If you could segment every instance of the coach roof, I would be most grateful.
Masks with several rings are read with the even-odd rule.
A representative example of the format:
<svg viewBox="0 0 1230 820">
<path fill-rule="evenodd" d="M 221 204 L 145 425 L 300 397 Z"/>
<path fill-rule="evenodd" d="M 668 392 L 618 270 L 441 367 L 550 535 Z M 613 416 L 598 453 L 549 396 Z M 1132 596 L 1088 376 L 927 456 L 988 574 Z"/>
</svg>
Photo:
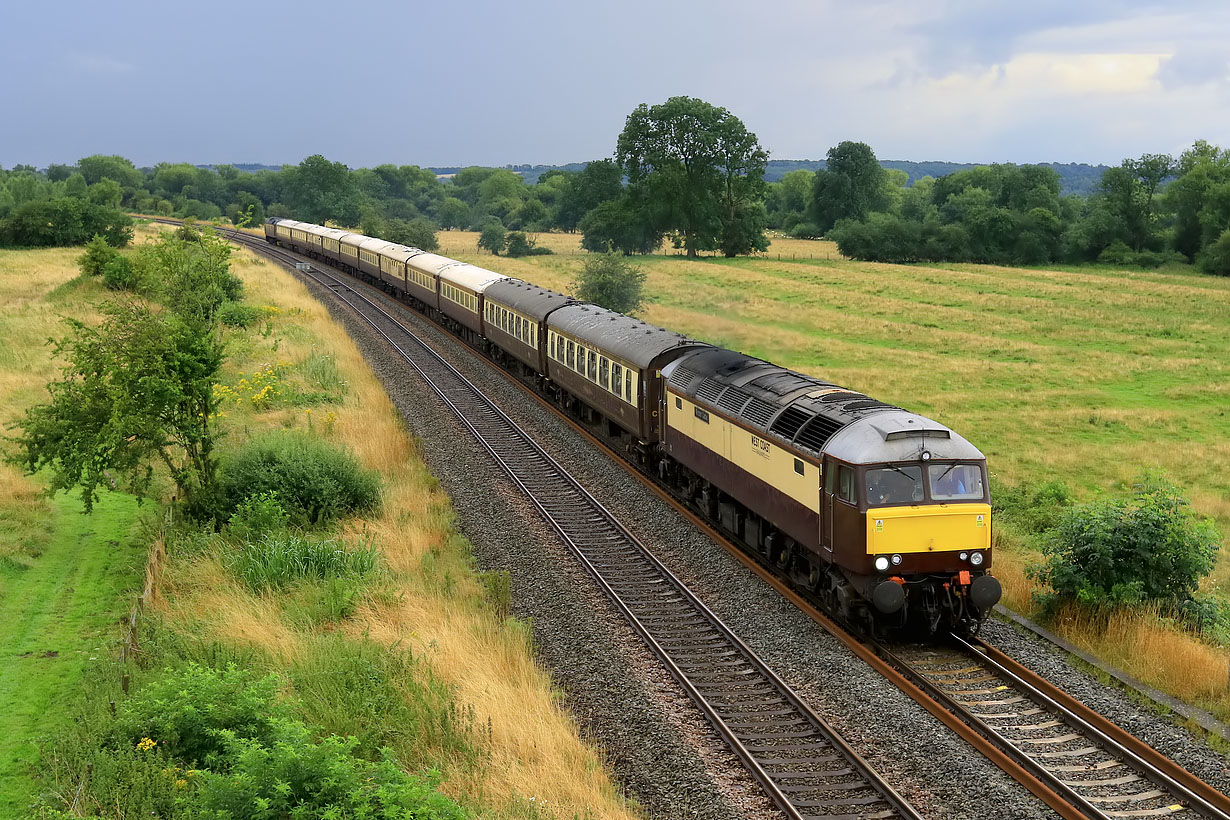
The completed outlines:
<svg viewBox="0 0 1230 820">
<path fill-rule="evenodd" d="M 558 309 L 550 315 L 548 322 L 552 329 L 570 335 L 599 349 L 617 356 L 642 368 L 648 368 L 661 354 L 674 349 L 684 349 L 710 346 L 704 343 L 625 315 L 589 303 L 576 303 Z"/>
</svg>

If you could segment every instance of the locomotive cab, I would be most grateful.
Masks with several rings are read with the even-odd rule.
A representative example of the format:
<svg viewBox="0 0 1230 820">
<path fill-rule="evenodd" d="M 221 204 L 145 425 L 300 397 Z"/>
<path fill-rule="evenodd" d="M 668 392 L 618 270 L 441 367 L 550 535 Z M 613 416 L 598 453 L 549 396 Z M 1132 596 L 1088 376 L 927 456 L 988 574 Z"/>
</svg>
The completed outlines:
<svg viewBox="0 0 1230 820">
<path fill-rule="evenodd" d="M 991 565 L 991 508 L 984 456 L 971 444 L 947 428 L 921 416 L 895 410 L 856 422 L 835 435 L 826 449 L 826 480 L 822 491 L 821 544 L 865 599 L 885 618 L 899 618 L 901 623 L 927 624 L 933 632 L 941 623 L 957 624 L 981 621 L 1001 596 L 1000 584 L 988 571 Z"/>
</svg>

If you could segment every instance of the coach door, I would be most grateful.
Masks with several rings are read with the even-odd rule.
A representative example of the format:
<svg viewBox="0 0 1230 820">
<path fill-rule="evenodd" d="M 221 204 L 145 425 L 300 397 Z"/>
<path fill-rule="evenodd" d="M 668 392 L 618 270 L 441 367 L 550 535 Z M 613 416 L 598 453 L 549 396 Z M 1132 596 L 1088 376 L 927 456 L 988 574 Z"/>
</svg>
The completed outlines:
<svg viewBox="0 0 1230 820">
<path fill-rule="evenodd" d="M 823 479 L 820 490 L 821 528 L 821 535 L 820 539 L 823 550 L 831 556 L 833 549 L 834 494 L 837 465 L 827 458 L 824 460 Z"/>
</svg>

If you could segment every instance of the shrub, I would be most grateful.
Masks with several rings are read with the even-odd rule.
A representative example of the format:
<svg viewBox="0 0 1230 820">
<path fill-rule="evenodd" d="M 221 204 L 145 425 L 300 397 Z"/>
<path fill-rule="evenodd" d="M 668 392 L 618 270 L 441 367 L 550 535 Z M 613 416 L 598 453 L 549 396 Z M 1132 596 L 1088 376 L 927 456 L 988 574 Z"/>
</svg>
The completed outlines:
<svg viewBox="0 0 1230 820">
<path fill-rule="evenodd" d="M 0 245 L 40 247 L 83 245 L 97 234 L 114 247 L 124 247 L 132 238 L 132 219 L 116 209 L 70 197 L 61 197 L 56 199 L 26 202 L 16 208 L 0 222 Z"/>
<path fill-rule="evenodd" d="M 260 308 L 243 304 L 239 302 L 227 300 L 220 304 L 216 316 L 221 323 L 230 327 L 247 328 L 263 316 L 264 311 Z"/>
<path fill-rule="evenodd" d="M 139 290 L 140 277 L 132 261 L 125 257 L 117 255 L 105 263 L 102 269 L 102 281 L 105 287 L 112 290 Z"/>
<path fill-rule="evenodd" d="M 245 543 L 228 561 L 229 568 L 254 592 L 285 587 L 303 579 L 357 578 L 370 572 L 375 568 L 376 554 L 373 544 L 365 543 L 353 546 L 336 539 L 315 538 L 282 530 L 267 532 L 255 541 Z"/>
<path fill-rule="evenodd" d="M 277 702 L 278 677 L 271 675 L 259 678 L 254 673 L 229 665 L 224 671 L 190 664 L 181 670 L 169 670 L 138 690 L 117 712 L 108 746 L 118 751 L 130 751 L 145 746 L 152 749 L 143 739 L 151 739 L 159 750 L 181 764 L 194 767 L 223 765 L 226 737 L 271 742 L 276 721 L 287 712 Z"/>
<path fill-rule="evenodd" d="M 232 536 L 242 541 L 255 541 L 266 535 L 284 530 L 289 525 L 289 515 L 278 501 L 277 491 L 268 491 L 249 497 L 240 503 L 228 521 L 227 528 Z"/>
<path fill-rule="evenodd" d="M 793 238 L 806 239 L 813 239 L 820 238 L 823 234 L 819 226 L 813 223 L 802 222 L 797 224 L 788 230 L 788 235 Z"/>
<path fill-rule="evenodd" d="M 1008 486 L 995 488 L 994 499 L 997 514 L 1003 519 L 1009 520 L 1025 532 L 1037 535 L 1053 529 L 1059 522 L 1062 515 L 1075 501 L 1072 489 L 1063 481 L 1055 479 L 1037 485 L 1012 487 Z"/>
<path fill-rule="evenodd" d="M 95 234 L 91 240 L 87 243 L 85 253 L 78 258 L 78 264 L 83 274 L 89 276 L 96 276 L 101 275 L 106 264 L 112 260 L 118 257 L 118 251 L 109 244 L 102 236 Z"/>
<path fill-rule="evenodd" d="M 643 287 L 646 277 L 643 270 L 629 263 L 622 254 L 610 252 L 589 257 L 571 287 L 577 298 L 592 302 L 608 309 L 629 314 L 641 309 L 644 304 Z"/>
<path fill-rule="evenodd" d="M 531 238 L 523 231 L 514 231 L 507 234 L 506 242 L 506 252 L 509 257 L 519 257 L 541 255 L 549 255 L 553 252 L 548 248 L 537 247 L 535 239 Z"/>
<path fill-rule="evenodd" d="M 1129 497 L 1096 501 L 1064 510 L 1044 544 L 1046 564 L 1031 571 L 1032 576 L 1048 584 L 1053 592 L 1042 601 L 1051 607 L 1071 600 L 1086 606 L 1130 605 L 1150 601 L 1178 607 L 1191 600 L 1201 578 L 1212 569 L 1220 537 L 1211 521 L 1198 519 L 1178 488 L 1157 474 L 1147 474 Z"/>
<path fill-rule="evenodd" d="M 486 224 L 482 229 L 477 244 L 480 249 L 485 249 L 496 255 L 503 251 L 506 245 L 506 232 L 504 226 L 496 220 Z"/>
<path fill-rule="evenodd" d="M 436 780 L 415 778 L 402 771 L 390 757 L 373 764 L 353 756 L 356 739 L 330 736 L 314 744 L 305 725 L 285 720 L 281 725 L 281 737 L 271 745 L 239 737 L 228 742 L 229 773 L 203 772 L 189 815 L 196 820 L 245 820 L 329 818 L 366 818 L 370 820 L 464 820 L 465 815 L 457 804 L 435 790 Z"/>
<path fill-rule="evenodd" d="M 310 436 L 291 433 L 275 433 L 255 440 L 223 460 L 219 472 L 219 481 L 226 510 L 233 510 L 245 499 L 264 492 L 276 491 L 280 502 L 295 521 L 311 524 L 322 524 L 343 515 L 373 509 L 378 505 L 380 488 L 377 474 L 361 467 L 353 455 Z"/>
<path fill-rule="evenodd" d="M 1230 276 L 1230 229 L 1228 229 L 1206 248 L 1199 260 L 1201 270 L 1209 274 L 1225 276 Z"/>
</svg>

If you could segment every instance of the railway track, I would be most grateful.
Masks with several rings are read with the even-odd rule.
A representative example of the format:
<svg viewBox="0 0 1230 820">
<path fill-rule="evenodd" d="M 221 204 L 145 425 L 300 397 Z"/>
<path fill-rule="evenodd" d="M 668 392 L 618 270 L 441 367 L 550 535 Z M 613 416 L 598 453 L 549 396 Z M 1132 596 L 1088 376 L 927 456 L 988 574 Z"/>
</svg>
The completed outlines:
<svg viewBox="0 0 1230 820">
<path fill-rule="evenodd" d="M 1096 712 L 985 643 L 952 636 L 948 645 L 890 647 L 862 641 L 823 616 L 812 602 L 790 587 L 777 569 L 753 560 L 675 497 L 643 477 L 620 457 L 629 472 L 673 505 L 896 685 L 1068 820 L 1178 816 L 1230 820 L 1230 799 Z M 751 652 L 731 634 L 729 642 L 693 627 L 714 617 L 697 600 L 692 615 L 672 608 L 692 595 L 628 534 L 622 545 L 593 561 L 555 522 L 551 523 L 717 729 L 789 817 L 829 816 L 839 812 L 840 799 L 805 790 L 825 783 L 823 777 L 801 776 L 809 765 L 819 764 L 821 772 L 852 772 L 827 776 L 864 802 L 849 817 L 914 816 L 907 807 L 890 807 L 888 786 L 883 807 L 870 797 L 875 790 L 873 777 L 863 786 L 843 785 L 857 781 L 859 769 L 842 764 L 823 745 L 798 742 L 800 733 L 829 741 L 818 717 L 814 735 L 808 719 L 787 714 L 798 698 L 771 691 L 778 682 L 768 669 L 764 684 L 740 687 L 741 673 L 753 669 Z M 671 578 L 671 587 L 636 601 L 632 588 L 658 570 Z M 242 243 L 291 265 L 305 261 L 252 235 L 239 234 Z M 625 579 L 607 580 L 602 573 L 619 573 L 633 555 L 648 562 Z M 532 499 L 533 485 L 522 483 L 492 447 L 486 448 Z M 594 517 L 571 515 L 575 509 L 563 513 L 570 526 L 592 524 Z M 763 738 L 774 717 L 804 722 L 783 724 Z M 376 307 L 356 290 L 329 276 L 351 295 Z M 601 508 L 574 480 L 573 492 Z M 606 444 L 560 413 L 596 444 Z M 677 664 L 670 659 L 670 651 L 690 653 Z M 721 707 L 742 706 L 724 721 Z M 635 603 L 617 603 L 622 588 Z M 402 332 L 411 333 L 377 307 Z M 548 521 L 552 512 L 535 502 Z M 439 356 L 419 340 L 431 359 Z M 689 670 L 700 685 L 688 683 Z M 798 796 L 791 814 L 791 796 Z"/>
<path fill-rule="evenodd" d="M 520 489 L 584 567 L 786 817 L 802 820 L 848 818 L 922 820 L 920 816 L 822 719 L 602 505 L 475 386 L 400 321 L 343 280 L 314 266 L 308 270 L 299 269 L 345 301 L 414 369 Z M 280 262 L 298 266 L 306 260 L 254 237 L 238 234 L 230 238 Z"/>
<path fill-rule="evenodd" d="M 1059 795 L 1084 818 L 1139 818 L 1180 816 L 1210 818 L 1230 817 L 1230 800 L 1152 748 L 985 642 L 949 635 L 947 643 L 893 647 L 876 644 L 874 648 L 886 661 L 904 671 L 921 689 L 1006 754 L 1016 760 Z"/>
</svg>

